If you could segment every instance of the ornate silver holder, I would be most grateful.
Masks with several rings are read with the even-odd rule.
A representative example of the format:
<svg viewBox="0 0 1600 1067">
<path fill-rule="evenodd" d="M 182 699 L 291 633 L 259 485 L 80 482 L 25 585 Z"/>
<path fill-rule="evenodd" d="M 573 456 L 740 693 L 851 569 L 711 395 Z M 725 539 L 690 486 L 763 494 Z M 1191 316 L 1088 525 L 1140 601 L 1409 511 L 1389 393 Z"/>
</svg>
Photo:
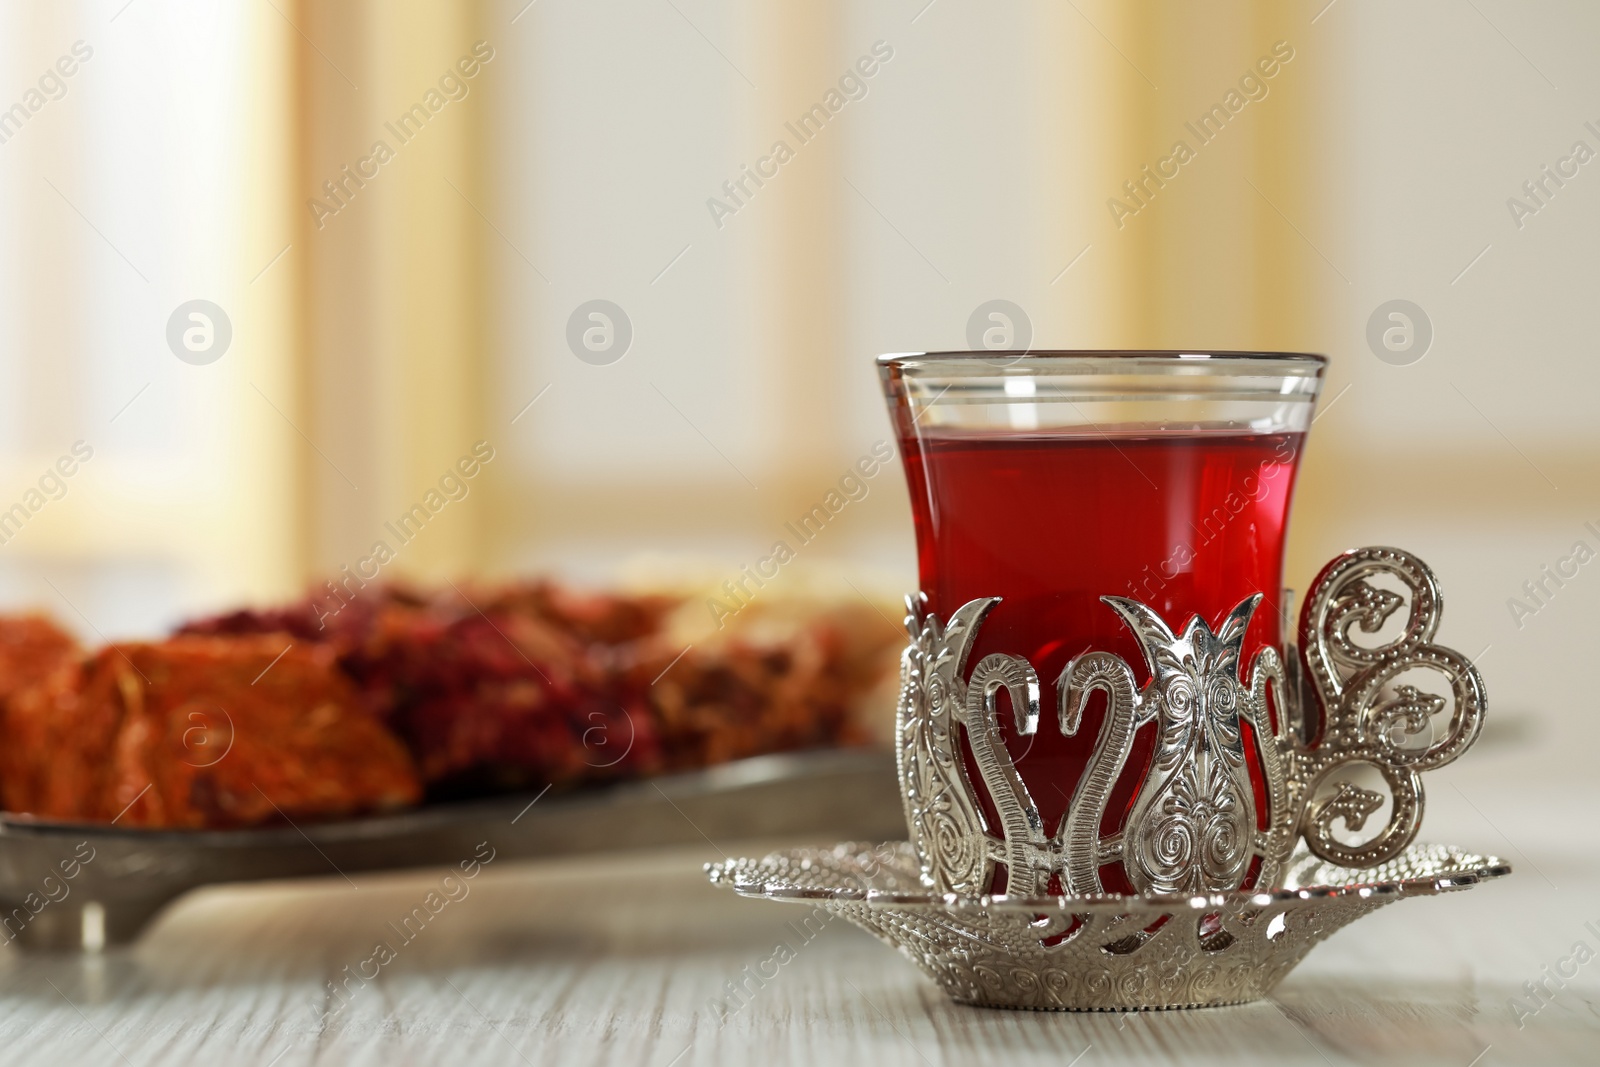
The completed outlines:
<svg viewBox="0 0 1600 1067">
<path fill-rule="evenodd" d="M 1286 866 L 1282 889 L 1198 895 L 1005 897 L 931 893 L 920 885 L 920 861 L 907 841 L 885 844 L 845 843 L 830 849 L 798 849 L 707 866 L 712 881 L 748 897 L 818 906 L 852 921 L 901 951 L 957 1002 L 996 1008 L 1111 1011 L 1227 1005 L 1264 997 L 1316 944 L 1350 922 L 1393 901 L 1463 889 L 1511 871 L 1502 861 L 1436 845 L 1413 845 L 1398 858 L 1376 869 L 1352 870 L 1325 863 L 1301 849 Z"/>
<path fill-rule="evenodd" d="M 707 866 L 712 881 L 752 897 L 808 903 L 844 916 L 902 951 L 959 1002 L 1006 1008 L 1112 1010 L 1220 1005 L 1263 997 L 1319 941 L 1365 913 L 1400 898 L 1462 889 L 1511 871 L 1500 859 L 1414 843 L 1425 804 L 1420 775 L 1457 759 L 1479 733 L 1485 704 L 1482 680 L 1466 657 L 1433 643 L 1442 604 L 1437 581 L 1421 560 L 1393 548 L 1367 548 L 1341 554 L 1318 575 L 1301 614 L 1299 648 L 1261 650 L 1243 677 L 1240 648 L 1261 594 L 1243 600 L 1214 629 L 1197 616 L 1176 632 L 1150 607 L 1126 598 L 1102 597 L 1138 640 L 1149 680 L 1140 688 L 1128 663 L 1106 652 L 1087 652 L 1068 663 L 1057 680 L 1059 729 L 1072 737 L 1090 720 L 1090 694 L 1105 695 L 1091 756 L 1059 825 L 1047 830 L 1005 743 L 995 699 L 1006 689 L 1017 735 L 1033 735 L 1040 723 L 1040 680 L 1026 659 L 996 652 L 967 669 L 976 634 L 998 597 L 968 602 L 945 623 L 911 604 L 897 723 L 897 758 L 910 842 L 795 851 Z M 1126 772 L 1135 734 L 1155 730 L 1154 752 L 1120 830 L 1102 833 L 1107 800 Z M 1101 873 L 1119 868 L 1137 894 L 1105 893 Z M 1381 828 L 1363 839 L 1367 821 L 1388 806 Z M 1005 893 L 988 892 L 999 867 L 1005 868 Z M 1430 673 L 1446 697 L 1414 684 Z M 993 826 L 980 800 L 980 783 L 998 817 Z M 975 783 L 963 755 L 963 740 L 979 773 Z"/>
</svg>

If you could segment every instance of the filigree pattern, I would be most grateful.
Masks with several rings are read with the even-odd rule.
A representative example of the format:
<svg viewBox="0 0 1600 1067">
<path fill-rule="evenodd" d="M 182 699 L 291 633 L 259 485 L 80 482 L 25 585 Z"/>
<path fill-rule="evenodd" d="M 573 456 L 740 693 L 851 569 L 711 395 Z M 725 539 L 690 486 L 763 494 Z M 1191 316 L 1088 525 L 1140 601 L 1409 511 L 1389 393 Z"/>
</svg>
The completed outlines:
<svg viewBox="0 0 1600 1067">
<path fill-rule="evenodd" d="M 1066 735 L 1076 734 L 1089 693 L 1104 690 L 1110 702 L 1094 750 L 1065 817 L 1050 838 L 1001 738 L 994 698 L 1002 687 L 1010 692 L 1019 734 L 1038 729 L 1039 685 L 1033 669 L 1018 656 L 990 655 L 963 681 L 962 673 L 979 625 L 999 598 L 972 601 L 955 612 L 947 629 L 912 605 L 897 732 L 908 820 L 928 887 L 961 895 L 984 891 L 996 860 L 1006 864 L 1008 892 L 1041 893 L 1055 872 L 1072 894 L 1101 893 L 1100 866 L 1119 857 L 1139 892 L 1203 892 L 1239 888 L 1255 858 L 1269 878 L 1292 846 L 1291 789 L 1283 782 L 1289 727 L 1284 716 L 1274 725 L 1268 710 L 1268 694 L 1282 709 L 1282 671 L 1274 651 L 1260 653 L 1248 686 L 1238 676 L 1240 646 L 1260 595 L 1243 600 L 1215 631 L 1197 617 L 1177 635 L 1149 608 L 1132 600 L 1105 598 L 1140 640 L 1152 680 L 1140 691 L 1126 662 L 1105 653 L 1087 653 L 1066 666 L 1059 684 L 1059 726 Z M 1103 841 L 1098 833 L 1111 790 L 1124 769 L 1136 730 L 1151 724 L 1159 731 L 1156 757 L 1122 837 Z M 1268 831 L 1260 833 L 1243 742 L 1242 721 L 1251 724 L 1273 807 Z M 954 724 L 961 725 L 1001 824 L 993 835 L 970 789 Z"/>
<path fill-rule="evenodd" d="M 1140 689 L 1127 662 L 1100 651 L 1069 662 L 1058 682 L 1060 730 L 1075 736 L 1091 693 L 1104 692 L 1108 708 L 1066 814 L 1050 837 L 1000 733 L 995 698 L 1007 691 L 1019 734 L 1038 730 L 1040 687 L 1034 668 L 1021 657 L 995 653 L 966 670 L 978 629 L 999 598 L 969 601 L 945 623 L 911 603 L 896 730 L 898 767 L 911 841 L 900 845 L 800 851 L 710 867 L 712 879 L 748 895 L 820 903 L 896 946 L 959 1001 L 1001 1007 L 1101 1010 L 1227 1004 L 1262 997 L 1316 943 L 1344 924 L 1400 896 L 1462 888 L 1510 871 L 1497 860 L 1433 846 L 1410 848 L 1422 815 L 1421 773 L 1452 761 L 1473 741 L 1482 723 L 1483 682 L 1465 657 L 1432 643 L 1440 607 L 1438 587 L 1426 565 L 1397 549 L 1369 548 L 1341 555 L 1318 576 L 1301 617 L 1302 657 L 1265 648 L 1254 658 L 1247 683 L 1240 671 L 1243 637 L 1262 596 L 1244 599 L 1214 629 L 1196 616 L 1179 632 L 1137 600 L 1103 597 L 1138 639 L 1150 680 Z M 1108 799 L 1125 769 L 1137 731 L 1155 730 L 1155 752 L 1121 834 L 1100 835 Z M 1365 844 L 1342 844 L 1337 834 L 1361 831 L 1386 798 L 1339 776 L 1362 763 L 1376 768 L 1393 801 L 1384 827 Z M 1441 737 L 1430 733 L 1447 701 L 1398 679 L 1416 669 L 1434 670 L 1450 682 L 1453 709 Z M 1373 648 L 1356 642 L 1352 630 L 1375 636 L 1409 598 L 1410 608 L 1400 635 Z M 1104 895 L 1099 868 L 1120 861 L 1138 896 Z M 963 758 L 964 739 L 1000 823 L 990 827 Z M 1261 820 L 1248 768 L 1248 735 L 1259 759 L 1268 811 Z M 996 862 L 1007 866 L 1007 896 L 985 896 Z M 1366 580 L 1385 573 L 1405 587 L 1405 596 Z M 1056 874 L 1068 896 L 1043 896 Z"/>
<path fill-rule="evenodd" d="M 913 638 L 902 658 L 902 688 L 897 717 L 897 755 L 908 826 L 921 856 L 924 883 L 943 892 L 971 895 L 987 889 L 995 857 L 1005 860 L 1011 877 L 1022 891 L 1041 890 L 1049 876 L 1049 864 L 1038 859 L 1043 836 L 1039 813 L 1004 747 L 996 712 L 995 696 L 1002 687 L 1010 692 L 1019 732 L 1032 733 L 1039 719 L 1039 684 L 1032 667 L 1019 657 L 993 655 L 985 658 L 966 680 L 963 676 L 976 631 L 999 598 L 974 600 L 956 611 L 945 628 L 934 615 L 923 617 L 919 603 L 908 599 L 907 627 Z M 1000 820 L 1001 836 L 992 836 L 962 761 L 957 725 L 962 726 Z"/>
<path fill-rule="evenodd" d="M 907 625 L 912 639 L 902 658 L 900 699 L 897 715 L 897 761 L 909 832 L 920 861 L 922 883 L 941 892 L 971 895 L 985 891 L 992 870 L 986 821 L 968 780 L 957 735 L 958 711 L 965 704 L 966 686 L 962 676 L 976 625 L 994 601 L 976 601 L 957 611 L 945 627 L 935 615 L 923 619 L 919 604 L 908 599 Z"/>
<path fill-rule="evenodd" d="M 850 842 L 831 849 L 803 849 L 706 866 L 711 880 L 747 896 L 820 906 L 847 918 L 898 949 L 957 1001 L 994 1007 L 1052 1010 L 1124 1010 L 1219 1005 L 1252 1000 L 1268 994 L 1313 946 L 1343 926 L 1391 901 L 1468 887 L 1510 871 L 1501 861 L 1440 846 L 1419 846 L 1378 870 L 1356 871 L 1330 866 L 1303 852 L 1290 865 L 1289 888 L 1269 893 L 1239 892 L 1206 896 L 979 898 L 954 901 L 922 888 L 920 863 L 909 843 L 875 847 Z"/>
<path fill-rule="evenodd" d="M 1326 565 L 1316 581 L 1301 616 L 1300 632 L 1309 689 L 1317 700 L 1321 730 L 1311 745 L 1296 753 L 1294 775 L 1310 798 L 1331 787 L 1333 795 L 1307 805 L 1301 828 L 1310 849 L 1324 859 L 1349 866 L 1373 866 L 1399 855 L 1417 835 L 1425 802 L 1420 774 L 1453 762 L 1475 739 L 1482 725 L 1485 701 L 1482 679 L 1466 656 L 1433 643 L 1443 606 L 1433 572 L 1417 558 L 1398 549 L 1376 547 L 1347 552 Z M 1342 772 L 1362 764 L 1376 769 L 1390 791 L 1391 811 L 1385 827 L 1363 844 L 1345 844 L 1335 836 L 1336 822 L 1356 832 L 1383 801 L 1382 796 L 1338 779 Z M 1446 700 L 1397 681 L 1402 675 L 1415 670 L 1433 670 L 1449 684 L 1453 707 L 1448 725 L 1425 744 L 1412 743 L 1430 730 Z M 1355 642 L 1351 630 L 1376 635 L 1408 598 L 1411 606 L 1399 636 L 1371 648 Z M 1371 583 L 1378 575 L 1387 575 L 1406 588 L 1406 597 Z"/>
<path fill-rule="evenodd" d="M 1178 632 L 1145 604 L 1125 598 L 1102 598 L 1137 638 L 1151 680 L 1138 690 L 1129 665 L 1106 652 L 1089 652 L 1068 664 L 1058 681 L 1060 730 L 1075 736 L 1090 694 L 1104 691 L 1108 709 L 1068 811 L 1050 837 L 1001 737 L 994 697 L 1003 688 L 1010 692 L 1018 734 L 1032 734 L 1038 727 L 1039 684 L 1031 665 L 1017 656 L 989 655 L 965 678 L 965 664 L 978 629 L 999 598 L 976 600 L 957 610 L 947 628 L 914 608 L 908 623 L 914 638 L 906 653 L 899 725 L 902 784 L 926 885 L 961 896 L 983 892 L 997 861 L 1006 865 L 1008 892 L 1040 893 L 1055 873 L 1071 894 L 1100 893 L 1102 865 L 1118 861 L 1139 893 L 1212 892 L 1240 888 L 1255 866 L 1254 886 L 1272 886 L 1300 834 L 1320 857 L 1348 865 L 1372 865 L 1398 854 L 1415 837 L 1423 808 L 1419 774 L 1454 760 L 1478 733 L 1483 711 L 1482 682 L 1466 658 L 1432 643 L 1441 604 L 1437 585 L 1426 565 L 1397 549 L 1373 548 L 1346 553 L 1323 570 L 1302 613 L 1303 665 L 1292 655 L 1293 677 L 1270 647 L 1256 655 L 1247 684 L 1240 673 L 1242 641 L 1262 595 L 1246 598 L 1213 628 L 1197 616 Z M 1124 772 L 1137 732 L 1155 730 L 1155 754 L 1121 834 L 1101 836 L 1108 797 Z M 1392 805 L 1386 824 L 1364 844 L 1344 844 L 1339 834 L 1360 832 L 1385 797 L 1339 777 L 1363 763 L 1384 779 Z M 1435 670 L 1451 683 L 1455 708 L 1442 738 L 1427 736 L 1447 701 L 1398 679 L 1418 668 Z M 959 729 L 963 731 L 1001 825 L 988 827 L 963 765 Z M 1411 608 L 1400 637 L 1371 649 L 1355 641 L 1352 630 L 1375 635 L 1409 598 Z M 1259 819 L 1244 725 L 1264 781 L 1268 812 Z M 1391 574 L 1409 591 L 1406 597 L 1366 580 L 1378 573 Z"/>
<path fill-rule="evenodd" d="M 1134 726 L 1153 721 L 1158 734 L 1153 763 L 1139 791 L 1124 836 L 1124 868 L 1139 893 L 1199 892 L 1234 889 L 1242 884 L 1255 844 L 1256 811 L 1240 728 L 1241 719 L 1254 722 L 1253 691 L 1237 678 L 1241 643 L 1261 596 L 1256 594 L 1237 605 L 1214 633 L 1205 621 L 1195 616 L 1178 635 L 1148 606 L 1123 598 L 1103 598 L 1122 618 L 1138 640 L 1152 678 L 1141 693 Z"/>
</svg>

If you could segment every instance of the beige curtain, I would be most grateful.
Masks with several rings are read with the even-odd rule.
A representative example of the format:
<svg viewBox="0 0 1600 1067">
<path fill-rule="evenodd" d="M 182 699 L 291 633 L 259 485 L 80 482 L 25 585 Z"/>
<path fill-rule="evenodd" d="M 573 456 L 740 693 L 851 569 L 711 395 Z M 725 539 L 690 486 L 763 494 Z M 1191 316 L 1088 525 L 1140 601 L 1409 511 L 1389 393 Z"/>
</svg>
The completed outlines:
<svg viewBox="0 0 1600 1067">
<path fill-rule="evenodd" d="M 1036 175 L 1017 174 L 1018 195 L 1039 195 L 1038 269 L 1056 273 L 1083 247 L 1082 269 L 1046 290 L 1065 329 L 1043 339 L 1078 345 L 1326 348 L 1328 298 L 1349 284 L 1321 249 L 1327 226 L 1314 107 L 1320 91 L 1307 51 L 1321 47 L 1301 14 L 1261 0 L 1237 0 L 1205 11 L 1103 2 L 1038 8 L 1033 99 L 1040 169 L 1053 186 L 1038 194 Z M 362 187 L 342 177 L 414 102 L 479 39 L 494 47 L 508 12 L 434 3 L 328 5 L 306 1 L 285 10 L 295 23 L 296 177 L 286 192 L 298 214 L 300 355 L 302 559 L 309 574 L 353 564 L 476 441 L 512 431 L 488 426 L 484 397 L 493 377 L 487 256 L 502 239 L 488 144 L 494 61 L 465 100 L 450 103 Z M 753 397 L 783 442 L 843 436 L 838 374 L 825 371 L 846 341 L 846 322 L 871 295 L 849 288 L 849 142 L 836 137 L 786 174 L 736 240 L 754 326 L 742 338 L 741 358 L 764 367 L 769 386 Z M 830 457 L 786 447 L 756 475 L 762 491 L 742 496 L 696 473 L 672 483 L 567 485 L 509 465 L 397 554 L 393 572 L 440 579 L 534 555 L 528 541 L 625 526 L 638 536 L 695 523 L 763 530 L 804 509 L 830 477 Z M 738 46 L 718 38 L 759 75 L 740 144 L 767 135 L 776 117 L 799 112 L 836 76 L 846 48 L 846 8 L 834 4 L 757 4 L 737 10 Z M 904 520 L 896 508 L 879 508 L 855 528 L 886 529 Z M 1317 512 L 1318 479 L 1309 479 L 1300 512 Z M 1177 141 L 1187 141 L 1195 158 L 1163 165 Z M 1217 107 L 1227 120 L 1211 119 L 1209 142 L 1190 131 Z M 344 206 L 321 194 L 324 181 L 342 182 Z M 919 27 L 909 24 L 898 39 L 909 55 Z M 1146 168 L 1178 167 L 1160 183 Z M 308 207 L 315 197 L 337 212 Z"/>
<path fill-rule="evenodd" d="M 1324 393 L 1324 410 L 1349 382 L 1350 341 L 1338 331 L 1338 314 L 1352 304 L 1352 279 L 1333 251 L 1342 223 L 1341 170 L 1330 157 L 1329 70 L 1341 42 L 1332 28 L 1309 21 L 1317 13 L 1265 0 L 1229 0 L 1199 7 L 1147 3 L 1080 5 L 1101 26 L 1120 59 L 1113 72 L 1120 120 L 1114 135 L 1116 164 L 1105 182 L 1108 247 L 1117 275 L 1118 344 L 1127 347 L 1207 347 L 1324 352 L 1336 356 Z M 1344 487 L 1331 479 L 1343 444 L 1320 425 L 1302 471 L 1288 574 L 1308 573 L 1337 547 L 1317 532 Z"/>
<path fill-rule="evenodd" d="M 478 3 L 378 2 L 331 4 L 305 0 L 283 10 L 295 27 L 293 66 L 297 92 L 294 176 L 284 194 L 296 218 L 301 310 L 299 407 L 304 429 L 298 450 L 305 520 L 300 534 L 307 574 L 339 574 L 342 568 L 439 580 L 464 574 L 482 561 L 485 493 L 476 491 L 484 452 L 498 444 L 482 419 L 487 307 L 485 240 L 495 240 L 485 192 L 486 87 L 495 75 L 497 29 L 485 25 Z M 379 542 L 395 555 L 392 561 L 374 557 Z"/>
</svg>

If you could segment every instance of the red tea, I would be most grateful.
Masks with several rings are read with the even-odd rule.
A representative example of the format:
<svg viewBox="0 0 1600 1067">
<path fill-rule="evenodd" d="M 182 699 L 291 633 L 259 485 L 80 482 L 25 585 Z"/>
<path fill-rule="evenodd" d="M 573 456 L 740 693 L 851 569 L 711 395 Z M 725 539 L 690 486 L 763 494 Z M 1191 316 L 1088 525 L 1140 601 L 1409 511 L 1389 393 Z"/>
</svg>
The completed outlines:
<svg viewBox="0 0 1600 1067">
<path fill-rule="evenodd" d="M 1104 698 L 1095 697 L 1076 736 L 1064 737 L 1058 729 L 1056 679 L 1074 655 L 1099 649 L 1124 657 L 1142 683 L 1148 678 L 1139 645 L 1100 596 L 1119 595 L 1144 601 L 1178 629 L 1195 613 L 1214 625 L 1243 598 L 1259 591 L 1265 595 L 1245 637 L 1243 670 L 1262 646 L 1279 647 L 1284 538 L 1302 433 L 1133 434 L 990 432 L 980 435 L 951 430 L 924 430 L 900 441 L 916 520 L 920 581 L 930 611 L 945 619 L 970 599 L 1001 596 L 979 631 L 968 666 L 997 651 L 1026 657 L 1041 682 L 1041 722 L 1035 737 L 1017 735 L 1007 699 L 1000 698 L 1001 732 L 1050 834 L 1062 818 L 1098 735 Z M 1154 730 L 1142 728 L 1101 827 L 1102 835 L 1120 832 L 1154 751 Z M 1102 870 L 1107 892 L 1132 892 L 1120 867 Z M 1267 815 L 1262 775 L 1251 759 L 1260 815 Z M 991 827 L 1000 825 L 993 804 L 980 788 Z M 969 749 L 967 769 L 974 783 L 982 781 Z M 991 891 L 1003 891 L 1005 871 L 998 867 Z"/>
</svg>

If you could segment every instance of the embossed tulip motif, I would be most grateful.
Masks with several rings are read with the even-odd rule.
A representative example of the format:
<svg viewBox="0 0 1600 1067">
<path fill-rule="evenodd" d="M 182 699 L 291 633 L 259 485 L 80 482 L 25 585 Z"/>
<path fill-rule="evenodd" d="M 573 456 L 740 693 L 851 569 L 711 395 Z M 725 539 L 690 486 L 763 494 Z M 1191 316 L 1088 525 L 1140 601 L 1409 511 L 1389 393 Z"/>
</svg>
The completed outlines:
<svg viewBox="0 0 1600 1067">
<path fill-rule="evenodd" d="M 1251 873 L 1251 860 L 1258 859 L 1255 882 L 1271 878 L 1287 853 L 1289 830 L 1282 766 L 1288 727 L 1281 714 L 1275 733 L 1266 703 L 1269 687 L 1280 713 L 1284 707 L 1282 666 L 1276 652 L 1268 648 L 1257 654 L 1248 687 L 1240 678 L 1241 642 L 1262 596 L 1256 593 L 1236 606 L 1215 630 L 1196 616 L 1177 634 L 1150 607 L 1126 598 L 1102 598 L 1135 634 L 1151 680 L 1136 693 L 1131 669 L 1119 657 L 1093 652 L 1068 664 L 1060 679 L 1063 732 L 1076 733 L 1089 693 L 1103 688 L 1109 707 L 1094 752 L 1064 824 L 1062 840 L 1067 859 L 1066 883 L 1073 893 L 1101 893 L 1099 866 L 1120 856 L 1132 886 L 1140 893 L 1200 893 L 1239 888 Z M 1095 841 L 1110 789 L 1123 772 L 1135 732 L 1149 723 L 1158 731 L 1154 755 L 1122 836 Z M 1258 832 L 1256 805 L 1240 723 L 1250 723 L 1268 785 L 1269 805 L 1275 818 L 1266 832 Z"/>
<path fill-rule="evenodd" d="M 1006 865 L 1008 895 L 1042 895 L 1055 874 L 1070 895 L 1102 893 L 1101 866 L 1118 861 L 1140 895 L 1212 893 L 1273 886 L 1300 835 L 1314 854 L 1332 862 L 1367 868 L 1396 857 L 1415 837 L 1423 811 L 1420 773 L 1453 761 L 1477 735 L 1484 708 L 1482 681 L 1466 657 L 1432 643 L 1441 605 L 1437 583 L 1422 561 L 1395 549 L 1369 548 L 1343 554 L 1318 576 L 1301 619 L 1302 657 L 1290 650 L 1291 680 L 1276 650 L 1259 651 L 1246 678 L 1240 663 L 1243 638 L 1262 595 L 1250 595 L 1213 627 L 1197 616 L 1176 631 L 1151 608 L 1132 599 L 1103 597 L 1137 638 L 1150 680 L 1140 689 L 1127 662 L 1105 652 L 1090 652 L 1068 663 L 1059 680 L 1058 726 L 1065 735 L 1076 735 L 1090 694 L 1103 691 L 1108 703 L 1092 753 L 1061 823 L 1050 836 L 1004 745 L 995 707 L 998 691 L 1008 691 L 1018 734 L 1032 734 L 1039 727 L 1039 682 L 1026 659 L 1000 654 L 987 656 L 968 674 L 965 666 L 977 631 L 999 598 L 973 600 L 953 613 L 948 626 L 911 609 L 912 642 L 903 659 L 897 735 L 902 796 L 924 884 L 941 893 L 981 896 L 997 862 Z M 1121 834 L 1101 835 L 1108 796 L 1124 773 L 1137 731 L 1156 730 L 1155 752 Z M 1338 831 L 1359 832 L 1386 798 L 1339 778 L 1351 765 L 1372 766 L 1387 784 L 1392 804 L 1387 824 L 1365 844 L 1345 844 Z M 1446 701 L 1397 679 L 1417 668 L 1434 671 L 1450 683 L 1454 708 L 1443 737 L 1417 745 Z M 990 828 L 960 755 L 963 731 L 1000 824 Z M 1400 636 L 1372 648 L 1353 640 L 1352 629 L 1375 635 L 1408 599 L 1411 607 Z M 1266 817 L 1261 819 L 1250 775 L 1252 754 L 1265 780 Z M 1367 581 L 1380 573 L 1394 578 L 1410 592 L 1407 598 Z M 1247 751 L 1243 724 L 1249 724 L 1255 752 Z"/>
<path fill-rule="evenodd" d="M 1240 886 L 1244 879 L 1257 818 L 1240 725 L 1241 711 L 1248 717 L 1256 710 L 1237 675 L 1243 637 L 1262 595 L 1256 594 L 1235 607 L 1215 633 L 1197 616 L 1177 635 L 1154 611 L 1137 601 L 1105 597 L 1137 637 L 1151 676 L 1134 719 L 1155 720 L 1158 733 L 1154 759 L 1128 821 L 1136 830 L 1124 844 L 1124 863 L 1134 887 L 1142 893 L 1193 893 Z"/>
</svg>

